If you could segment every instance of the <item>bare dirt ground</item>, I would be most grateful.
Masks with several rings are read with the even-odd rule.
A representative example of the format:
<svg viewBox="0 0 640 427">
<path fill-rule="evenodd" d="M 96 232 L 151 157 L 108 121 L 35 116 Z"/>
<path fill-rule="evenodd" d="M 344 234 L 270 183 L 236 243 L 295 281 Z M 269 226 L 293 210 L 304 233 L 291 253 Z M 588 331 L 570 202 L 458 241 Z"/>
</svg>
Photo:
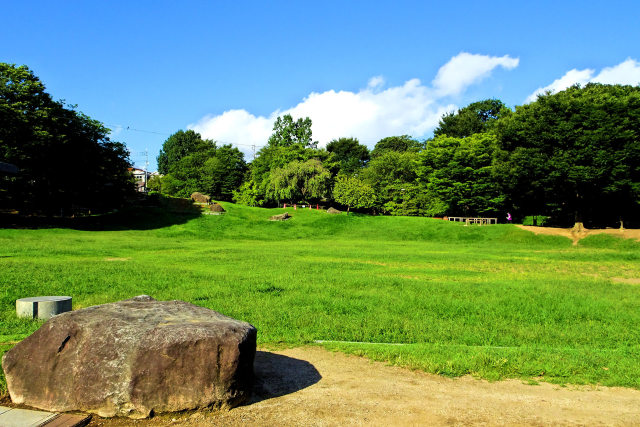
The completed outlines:
<svg viewBox="0 0 640 427">
<path fill-rule="evenodd" d="M 572 240 L 574 245 L 583 238 L 597 234 L 607 234 L 620 237 L 640 240 L 640 229 L 589 229 L 583 228 L 579 229 L 573 228 L 563 228 L 543 227 L 531 226 L 515 225 L 524 230 L 530 231 L 536 234 L 554 235 L 566 237 Z"/>
<path fill-rule="evenodd" d="M 260 426 L 435 425 L 532 426 L 549 425 L 558 426 L 640 425 L 640 390 L 617 388 L 574 386 L 564 387 L 542 383 L 538 385 L 528 385 L 518 380 L 489 382 L 468 377 L 452 379 L 390 366 L 362 358 L 327 351 L 317 347 L 305 347 L 273 352 L 259 351 L 256 357 L 256 373 L 258 380 L 252 401 L 246 405 L 224 412 L 201 411 L 159 415 L 149 420 L 105 419 L 95 416 L 88 426 L 163 426 L 178 425 L 201 426 Z"/>
</svg>

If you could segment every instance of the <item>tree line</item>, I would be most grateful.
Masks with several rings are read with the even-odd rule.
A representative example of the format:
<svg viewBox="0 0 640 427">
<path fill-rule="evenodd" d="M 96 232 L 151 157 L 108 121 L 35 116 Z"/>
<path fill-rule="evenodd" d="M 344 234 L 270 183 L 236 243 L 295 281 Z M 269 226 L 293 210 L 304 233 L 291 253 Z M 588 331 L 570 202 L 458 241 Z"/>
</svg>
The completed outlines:
<svg viewBox="0 0 640 427">
<path fill-rule="evenodd" d="M 312 138 L 312 121 L 308 118 L 294 120 L 290 115 L 279 116 L 274 124 L 273 133 L 252 162 L 246 163 L 241 151 L 228 145 L 218 146 L 214 141 L 204 140 L 194 131 L 179 131 L 166 140 L 158 158 L 159 172 L 165 175 L 152 184 L 158 190 L 169 195 L 186 196 L 194 191 L 205 192 L 215 198 L 253 206 L 275 206 L 282 203 L 339 204 L 347 208 L 389 215 L 442 216 L 485 216 L 505 218 L 508 212 L 517 220 L 530 215 L 545 217 L 553 224 L 566 225 L 584 221 L 593 226 L 607 226 L 638 221 L 640 210 L 640 86 L 589 84 L 583 87 L 576 85 L 558 93 L 541 95 L 532 103 L 511 109 L 498 99 L 476 102 L 442 117 L 431 139 L 420 141 L 406 135 L 382 138 L 371 151 L 354 137 L 337 138 L 321 149 Z"/>
<path fill-rule="evenodd" d="M 111 140 L 108 136 L 110 131 L 101 123 L 78 111 L 76 106 L 54 100 L 38 77 L 27 67 L 4 63 L 0 63 L 0 163 L 10 166 L 0 173 L 0 210 L 15 210 L 29 214 L 58 214 L 78 209 L 99 211 L 108 211 L 124 204 L 125 199 L 134 191 L 132 175 L 126 170 L 130 165 L 129 154 L 124 144 Z"/>
<path fill-rule="evenodd" d="M 150 189 L 167 195 L 187 197 L 196 190 L 216 198 L 254 206 L 276 206 L 286 202 L 331 205 L 385 215 L 443 216 L 486 216 L 504 218 L 508 211 L 516 221 L 531 214 L 546 217 L 554 224 L 565 225 L 583 221 L 596 226 L 637 225 L 640 212 L 640 86 L 589 84 L 583 87 L 576 85 L 558 93 L 541 95 L 534 102 L 511 109 L 497 99 L 478 101 L 442 117 L 432 138 L 421 141 L 406 135 L 382 138 L 371 150 L 353 137 L 337 138 L 321 149 L 313 138 L 310 118 L 277 117 L 270 138 L 250 163 L 236 147 L 204 139 L 193 130 L 178 131 L 165 140 L 157 159 L 161 177 L 150 180 Z M 127 169 L 131 164 L 125 144 L 109 139 L 109 128 L 78 111 L 76 106 L 54 100 L 29 67 L 0 63 L 0 209 L 16 209 L 28 213 L 56 213 L 79 206 L 103 212 L 123 205 L 134 190 L 133 178 Z"/>
</svg>

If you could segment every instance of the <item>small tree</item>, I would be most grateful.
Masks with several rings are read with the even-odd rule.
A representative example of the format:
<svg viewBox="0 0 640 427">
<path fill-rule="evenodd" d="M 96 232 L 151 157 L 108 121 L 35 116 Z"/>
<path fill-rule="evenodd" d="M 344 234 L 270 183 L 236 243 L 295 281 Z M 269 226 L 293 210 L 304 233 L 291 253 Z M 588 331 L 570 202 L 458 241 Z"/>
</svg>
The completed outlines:
<svg viewBox="0 0 640 427">
<path fill-rule="evenodd" d="M 347 206 L 347 215 L 351 207 L 358 208 L 368 208 L 372 207 L 375 201 L 375 193 L 372 187 L 371 187 L 356 177 L 339 176 L 336 181 L 333 193 L 334 199 L 339 203 Z"/>
</svg>

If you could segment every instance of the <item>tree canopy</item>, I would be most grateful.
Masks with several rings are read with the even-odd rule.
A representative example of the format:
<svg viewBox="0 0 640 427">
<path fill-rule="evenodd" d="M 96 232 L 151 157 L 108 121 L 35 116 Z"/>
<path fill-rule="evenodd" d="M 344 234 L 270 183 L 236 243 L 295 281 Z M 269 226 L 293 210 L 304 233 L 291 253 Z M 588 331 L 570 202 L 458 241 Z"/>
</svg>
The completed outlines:
<svg viewBox="0 0 640 427">
<path fill-rule="evenodd" d="M 409 151 L 417 152 L 422 148 L 422 144 L 416 140 L 407 135 L 400 136 L 396 136 L 386 137 L 377 142 L 371 153 L 371 157 L 374 158 L 379 156 L 388 151 L 402 152 Z"/>
<path fill-rule="evenodd" d="M 515 112 L 496 123 L 496 131 L 501 150 L 499 166 L 504 179 L 504 190 L 513 204 L 520 209 L 554 216 L 565 223 L 586 219 L 594 223 L 602 224 L 640 213 L 640 87 L 596 84 L 589 84 L 583 88 L 574 86 L 558 93 L 539 96 L 535 102 L 516 108 Z"/>
<path fill-rule="evenodd" d="M 201 135 L 192 130 L 183 131 L 179 130 L 167 138 L 164 143 L 157 158 L 158 172 L 163 175 L 170 173 L 170 167 L 177 165 L 180 160 L 189 155 L 201 151 L 206 150 L 208 145 L 201 137 Z"/>
<path fill-rule="evenodd" d="M 591 84 L 584 87 L 575 86 L 556 94 L 544 94 L 532 103 L 511 110 L 500 100 L 490 99 L 472 103 L 454 113 L 445 114 L 434 132 L 435 138 L 422 142 L 406 135 L 381 138 L 371 152 L 355 138 L 337 138 L 328 143 L 325 150 L 312 141 L 311 118 L 294 119 L 289 115 L 276 118 L 272 134 L 242 177 L 225 180 L 228 176 L 240 177 L 246 169 L 231 146 L 218 147 L 213 141 L 204 141 L 192 131 L 177 134 L 167 141 L 159 158 L 168 172 L 162 182 L 164 188 L 181 195 L 193 191 L 230 195 L 238 202 L 259 206 L 272 206 L 281 202 L 338 202 L 350 208 L 370 208 L 377 213 L 396 215 L 424 215 L 487 216 L 504 218 L 509 211 L 517 220 L 527 215 L 546 215 L 551 223 L 567 225 L 583 219 L 589 224 L 609 226 L 620 220 L 640 217 L 640 87 Z M 222 165 L 235 165 L 231 170 Z M 222 182 L 224 189 L 216 188 Z"/>
<path fill-rule="evenodd" d="M 311 119 L 307 117 L 304 119 L 300 118 L 294 121 L 291 115 L 287 114 L 277 118 L 274 124 L 273 133 L 267 142 L 271 146 L 282 146 L 287 147 L 298 144 L 306 148 L 316 148 L 318 143 L 312 141 Z"/>
<path fill-rule="evenodd" d="M 434 137 L 445 135 L 452 137 L 461 138 L 486 131 L 497 119 L 512 111 L 501 101 L 496 99 L 488 99 L 481 101 L 472 103 L 456 112 L 447 113 L 441 119 L 438 126 L 434 131 Z"/>
<path fill-rule="evenodd" d="M 268 194 L 271 198 L 279 201 L 284 200 L 292 202 L 300 201 L 307 202 L 315 202 L 328 195 L 331 185 L 331 177 L 329 171 L 325 169 L 320 161 L 316 159 L 310 159 L 304 162 L 298 161 L 292 161 L 284 167 L 275 169 L 270 173 Z"/>
<path fill-rule="evenodd" d="M 44 85 L 28 67 L 0 63 L 0 161 L 16 165 L 20 171 L 15 177 L 3 177 L 0 185 L 8 196 L 5 203 L 21 210 L 54 213 L 73 207 L 108 210 L 124 203 L 125 196 L 133 191 L 132 178 L 127 169 L 130 165 L 128 152 L 123 144 L 109 139 L 109 130 L 103 124 L 77 111 L 75 106 L 69 106 L 54 100 L 46 91 Z"/>
<path fill-rule="evenodd" d="M 220 146 L 212 140 L 203 140 L 200 134 L 190 130 L 184 131 L 180 130 L 173 134 L 165 141 L 158 157 L 159 172 L 166 174 L 161 178 L 160 183 L 153 183 L 156 187 L 161 189 L 162 193 L 174 196 L 187 197 L 194 192 L 201 192 L 208 195 L 217 200 L 231 200 L 233 192 L 241 185 L 247 169 L 243 153 L 229 144 Z"/>
<path fill-rule="evenodd" d="M 465 138 L 459 138 L 440 136 L 429 142 L 426 149 L 421 152 L 419 172 L 420 182 L 426 190 L 426 214 L 431 215 L 478 216 L 497 216 L 503 207 L 504 199 L 501 188 L 495 178 L 493 162 L 497 144 L 495 135 L 488 133 L 478 133 Z"/>
<path fill-rule="evenodd" d="M 357 138 L 339 138 L 331 141 L 327 144 L 326 149 L 329 154 L 327 162 L 334 175 L 336 175 L 341 172 L 345 174 L 352 174 L 363 168 L 370 159 L 370 154 L 368 149 L 365 145 L 361 145 Z"/>
<path fill-rule="evenodd" d="M 312 121 L 308 117 L 294 121 L 290 114 L 277 118 L 274 124 L 273 131 L 265 146 L 259 150 L 257 157 L 250 163 L 248 179 L 240 188 L 233 193 L 234 200 L 253 205 L 260 205 L 277 202 L 279 200 L 288 200 L 295 195 L 302 194 L 294 191 L 285 197 L 280 183 L 273 183 L 272 180 L 282 177 L 274 172 L 283 173 L 293 171 L 291 164 L 295 161 L 298 166 L 304 164 L 309 165 L 308 161 L 314 159 L 321 163 L 328 157 L 327 151 L 317 149 L 317 143 L 312 141 Z M 298 168 L 296 173 L 303 172 Z"/>
<path fill-rule="evenodd" d="M 351 208 L 369 208 L 373 206 L 375 202 L 375 193 L 373 188 L 357 177 L 343 176 L 339 176 L 336 181 L 333 192 L 333 196 L 336 201 L 341 204 L 347 206 L 347 215 Z"/>
</svg>

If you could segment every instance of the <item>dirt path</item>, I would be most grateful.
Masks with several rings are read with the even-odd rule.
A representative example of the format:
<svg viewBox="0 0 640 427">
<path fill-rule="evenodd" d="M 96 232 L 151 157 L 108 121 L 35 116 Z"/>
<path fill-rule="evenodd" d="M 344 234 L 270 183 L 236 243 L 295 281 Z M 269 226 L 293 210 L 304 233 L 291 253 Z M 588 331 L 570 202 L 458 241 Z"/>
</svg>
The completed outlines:
<svg viewBox="0 0 640 427">
<path fill-rule="evenodd" d="M 247 405 L 223 413 L 197 412 L 156 416 L 152 420 L 102 419 L 95 417 L 88 426 L 158 426 L 179 425 L 202 426 L 274 426 L 411 425 L 518 425 L 526 426 L 553 425 L 619 425 L 640 425 L 640 391 L 622 388 L 570 387 L 565 388 L 544 383 L 536 386 L 526 385 L 522 381 L 510 380 L 491 383 L 467 377 L 451 379 L 395 367 L 353 356 L 330 352 L 318 347 L 306 347 L 274 352 L 258 351 L 255 363 L 258 380 L 254 399 Z"/>
<path fill-rule="evenodd" d="M 572 228 L 564 228 L 542 227 L 533 226 L 515 225 L 524 230 L 530 231 L 536 234 L 554 235 L 566 237 L 572 240 L 574 245 L 580 240 L 591 235 L 600 234 L 607 234 L 625 238 L 640 240 L 640 229 L 587 229 L 583 228 L 579 230 Z"/>
</svg>

